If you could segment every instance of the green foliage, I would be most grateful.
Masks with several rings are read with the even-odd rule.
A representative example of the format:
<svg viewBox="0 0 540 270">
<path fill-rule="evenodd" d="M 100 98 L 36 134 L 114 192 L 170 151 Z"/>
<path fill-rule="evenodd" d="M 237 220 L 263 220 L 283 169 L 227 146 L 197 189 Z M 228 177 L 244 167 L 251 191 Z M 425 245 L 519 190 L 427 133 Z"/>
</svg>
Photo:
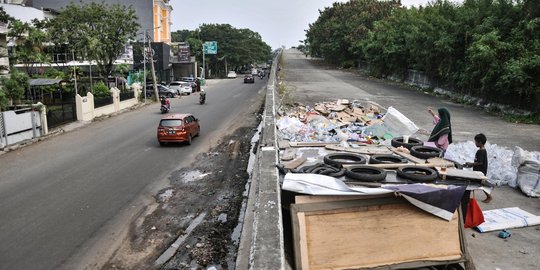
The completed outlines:
<svg viewBox="0 0 540 270">
<path fill-rule="evenodd" d="M 249 29 L 237 29 L 228 24 L 203 24 L 192 36 L 188 41 L 191 45 L 195 38 L 204 41 L 216 41 L 218 45 L 218 52 L 216 56 L 207 55 L 206 61 L 209 67 L 214 70 L 213 74 L 226 75 L 227 70 L 232 70 L 243 65 L 264 62 L 271 58 L 271 47 L 264 42 L 259 34 Z M 196 47 L 200 44 L 193 44 L 192 49 L 193 52 L 202 51 L 202 47 Z M 197 60 L 202 61 L 202 56 Z"/>
<path fill-rule="evenodd" d="M 5 24 L 13 20 L 14 18 L 9 15 L 4 9 L 3 7 L 0 7 L 0 23 L 4 23 Z"/>
<path fill-rule="evenodd" d="M 13 53 L 11 56 L 11 64 L 21 64 L 25 67 L 27 74 L 31 74 L 31 67 L 37 64 L 50 63 L 50 56 L 45 51 L 46 44 L 50 40 L 49 35 L 45 29 L 44 22 L 34 19 L 31 24 L 19 21 L 20 20 L 12 20 L 9 26 L 8 38 L 13 41 L 15 41 L 15 45 L 13 49 Z"/>
<path fill-rule="evenodd" d="M 124 50 L 124 46 L 135 36 L 138 30 L 139 26 L 137 22 L 137 17 L 133 8 L 117 4 L 110 4 L 93 2 L 88 4 L 82 2 L 78 4 L 70 4 L 61 10 L 59 15 L 50 21 L 48 25 L 53 42 L 58 45 L 66 44 L 70 50 L 76 52 L 80 55 L 86 55 L 88 59 L 96 61 L 101 77 L 106 78 L 111 75 L 114 67 L 113 63 Z"/>
<path fill-rule="evenodd" d="M 94 96 L 99 97 L 104 97 L 112 95 L 110 93 L 110 92 L 109 88 L 106 86 L 104 82 L 100 81 L 99 81 L 93 85 L 92 92 Z"/>
<path fill-rule="evenodd" d="M 174 32 L 171 32 L 171 38 L 172 42 L 187 42 L 187 40 L 191 35 L 192 32 L 189 30 L 183 29 L 185 30 L 178 30 Z"/>
<path fill-rule="evenodd" d="M 396 6 L 394 2 L 379 2 L 375 0 L 359 0 L 346 3 L 337 3 L 321 12 L 320 18 L 307 30 L 306 46 L 312 55 L 324 57 L 328 61 L 343 65 L 358 60 L 367 62 L 372 73 L 377 76 L 397 75 L 404 77 L 409 69 L 422 71 L 436 81 L 461 93 L 482 98 L 490 102 L 497 102 L 540 113 L 540 10 L 540 0 L 465 0 L 463 4 L 455 4 L 445 0 L 437 0 L 419 8 L 406 8 Z"/>
<path fill-rule="evenodd" d="M 6 110 L 8 103 L 8 97 L 7 99 L 6 95 L 2 89 L 2 86 L 0 86 L 0 111 L 2 111 Z"/>
<path fill-rule="evenodd" d="M 29 86 L 29 79 L 28 75 L 15 69 L 14 68 L 11 72 L 9 77 L 4 77 L 0 79 L 0 83 L 1 87 L 0 92 L 3 92 L 3 98 L 8 100 L 12 102 L 23 98 L 25 91 Z"/>
<path fill-rule="evenodd" d="M 320 15 L 315 23 L 309 25 L 309 29 L 306 32 L 306 39 L 305 44 L 309 47 L 310 55 L 315 56 L 323 57 L 328 61 L 334 63 L 339 64 L 346 60 L 363 58 L 364 39 L 366 39 L 375 22 L 387 17 L 400 5 L 398 1 L 357 0 L 344 3 L 335 2 L 332 7 L 320 11 Z"/>
<path fill-rule="evenodd" d="M 130 65 L 126 64 L 119 64 L 114 67 L 114 71 L 119 75 L 124 76 L 126 76 L 130 70 Z"/>
</svg>

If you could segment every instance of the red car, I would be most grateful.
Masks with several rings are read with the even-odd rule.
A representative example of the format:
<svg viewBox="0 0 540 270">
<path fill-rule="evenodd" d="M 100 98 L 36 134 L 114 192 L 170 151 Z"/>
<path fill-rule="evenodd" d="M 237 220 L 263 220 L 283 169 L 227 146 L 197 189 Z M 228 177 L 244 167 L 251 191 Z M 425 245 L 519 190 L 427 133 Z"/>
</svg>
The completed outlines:
<svg viewBox="0 0 540 270">
<path fill-rule="evenodd" d="M 254 77 L 250 74 L 248 74 L 244 76 L 244 83 L 253 83 L 255 82 Z"/>
<path fill-rule="evenodd" d="M 169 142 L 184 142 L 190 145 L 192 142 L 192 138 L 200 134 L 200 129 L 199 120 L 191 114 L 173 114 L 162 118 L 157 129 L 157 136 L 158 142 L 162 145 Z"/>
</svg>

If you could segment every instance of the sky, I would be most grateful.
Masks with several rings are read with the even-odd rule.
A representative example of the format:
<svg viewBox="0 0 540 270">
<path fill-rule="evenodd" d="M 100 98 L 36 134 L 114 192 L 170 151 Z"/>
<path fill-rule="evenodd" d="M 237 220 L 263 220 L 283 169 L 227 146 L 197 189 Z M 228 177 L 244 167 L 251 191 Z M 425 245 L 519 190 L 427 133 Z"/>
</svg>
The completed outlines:
<svg viewBox="0 0 540 270">
<path fill-rule="evenodd" d="M 229 24 L 236 28 L 247 28 L 259 33 L 264 41 L 274 49 L 284 46 L 288 48 L 300 44 L 299 40 L 305 40 L 305 30 L 309 28 L 309 24 L 315 22 L 319 15 L 319 10 L 329 7 L 335 2 L 347 2 L 343 0 L 269 0 L 263 1 L 255 0 L 171 0 L 169 4 L 173 7 L 171 31 L 186 29 L 193 30 L 202 24 Z M 401 0 L 404 6 L 426 4 L 429 0 Z"/>
</svg>

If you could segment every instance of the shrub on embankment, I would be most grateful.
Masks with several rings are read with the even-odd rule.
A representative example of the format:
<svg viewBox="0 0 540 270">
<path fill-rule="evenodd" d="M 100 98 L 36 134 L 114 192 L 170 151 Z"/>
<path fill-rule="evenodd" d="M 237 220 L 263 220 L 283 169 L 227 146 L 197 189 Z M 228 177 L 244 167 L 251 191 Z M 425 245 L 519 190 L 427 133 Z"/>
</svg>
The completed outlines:
<svg viewBox="0 0 540 270">
<path fill-rule="evenodd" d="M 317 21 L 310 25 L 307 31 L 306 48 L 312 56 L 322 57 L 330 62 L 343 65 L 349 65 L 351 61 L 360 62 L 367 62 L 371 73 L 377 77 L 398 76 L 404 77 L 409 69 L 422 71 L 440 85 L 466 95 L 476 96 L 490 102 L 501 103 L 540 114 L 540 31 L 540 0 L 465 0 L 461 5 L 445 1 L 435 1 L 423 7 L 401 7 L 398 1 L 356 0 L 345 3 L 337 3 L 321 12 Z"/>
</svg>

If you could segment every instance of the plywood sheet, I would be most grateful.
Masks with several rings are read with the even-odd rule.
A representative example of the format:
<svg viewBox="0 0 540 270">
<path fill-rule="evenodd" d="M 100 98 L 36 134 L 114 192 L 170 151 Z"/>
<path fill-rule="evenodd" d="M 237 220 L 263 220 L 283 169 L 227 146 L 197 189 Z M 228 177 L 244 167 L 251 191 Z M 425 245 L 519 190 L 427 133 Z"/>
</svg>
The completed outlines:
<svg viewBox="0 0 540 270">
<path fill-rule="evenodd" d="M 302 256 L 296 259 L 298 269 L 349 269 L 381 266 L 419 261 L 449 261 L 462 259 L 461 243 L 459 229 L 459 220 L 457 215 L 449 222 L 426 213 L 407 203 L 396 203 L 379 205 L 373 204 L 373 200 L 348 201 L 293 205 L 292 209 L 295 239 L 300 240 L 295 245 L 295 256 Z M 347 207 L 332 209 L 329 204 L 347 204 Z M 351 206 L 360 201 L 372 201 L 370 205 L 363 205 Z M 316 210 L 316 205 L 325 205 L 322 210 Z"/>
</svg>

